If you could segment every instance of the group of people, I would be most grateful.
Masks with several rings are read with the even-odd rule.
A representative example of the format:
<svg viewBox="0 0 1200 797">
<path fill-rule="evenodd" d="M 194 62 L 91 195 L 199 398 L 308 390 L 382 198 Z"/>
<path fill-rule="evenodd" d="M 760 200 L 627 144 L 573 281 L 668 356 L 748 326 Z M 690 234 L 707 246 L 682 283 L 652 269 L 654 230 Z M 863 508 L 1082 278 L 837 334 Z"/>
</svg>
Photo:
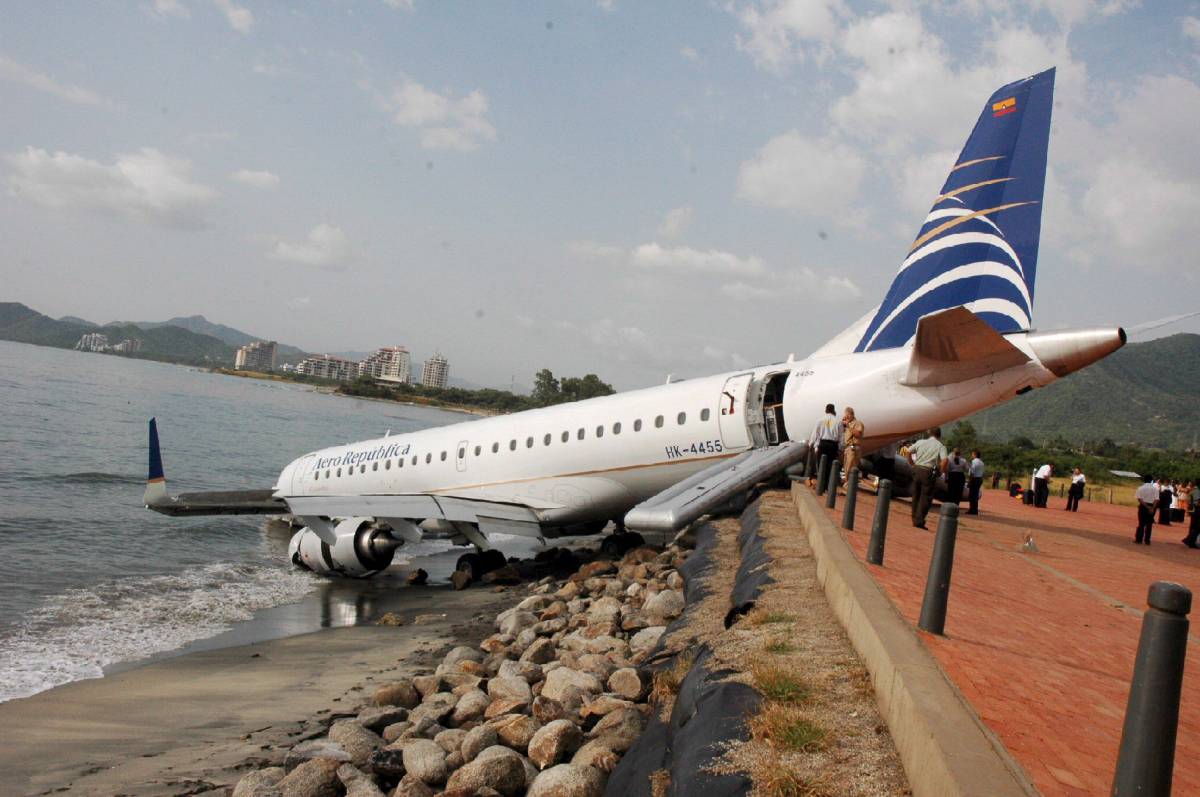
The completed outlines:
<svg viewBox="0 0 1200 797">
<path fill-rule="evenodd" d="M 856 417 L 854 409 L 847 405 L 840 420 L 837 415 L 835 405 L 827 404 L 822 418 L 818 421 L 810 438 L 810 449 L 815 450 L 818 458 L 822 456 L 826 457 L 826 461 L 832 463 L 841 459 L 843 479 L 854 468 L 858 467 L 861 461 L 861 450 L 865 432 L 865 425 Z"/>
<path fill-rule="evenodd" d="M 936 427 L 929 430 L 928 436 L 903 448 L 902 452 L 912 465 L 913 470 L 912 493 L 912 522 L 914 527 L 925 529 L 928 511 L 932 502 L 937 479 L 940 474 L 945 474 L 947 487 L 947 502 L 960 504 L 966 491 L 969 505 L 966 514 L 977 515 L 985 468 L 980 451 L 973 449 L 969 458 L 963 456 L 958 448 L 948 450 L 941 440 L 941 429 Z"/>
<path fill-rule="evenodd" d="M 1138 504 L 1138 521 L 1134 540 L 1135 544 L 1150 544 L 1156 513 L 1158 524 L 1165 526 L 1183 522 L 1190 516 L 1188 534 L 1182 541 L 1188 548 L 1200 548 L 1200 522 L 1197 511 L 1200 500 L 1200 485 L 1190 482 L 1175 483 L 1169 478 L 1154 479 L 1146 475 L 1143 483 L 1134 494 Z"/>
</svg>

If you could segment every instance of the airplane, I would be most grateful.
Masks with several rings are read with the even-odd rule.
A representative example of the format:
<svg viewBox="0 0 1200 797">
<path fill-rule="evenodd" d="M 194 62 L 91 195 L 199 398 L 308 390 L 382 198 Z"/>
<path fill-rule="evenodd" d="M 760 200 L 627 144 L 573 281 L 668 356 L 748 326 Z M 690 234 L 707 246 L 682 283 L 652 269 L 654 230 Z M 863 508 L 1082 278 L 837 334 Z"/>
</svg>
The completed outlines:
<svg viewBox="0 0 1200 797">
<path fill-rule="evenodd" d="M 389 567 L 396 549 L 434 532 L 476 549 L 462 556 L 457 565 L 474 579 L 506 563 L 491 541 L 495 534 L 527 535 L 543 540 L 597 531 L 614 521 L 616 530 L 602 545 L 611 554 L 640 543 L 642 531 L 675 532 L 704 515 L 736 509 L 755 486 L 778 476 L 807 457 L 807 436 L 829 402 L 853 406 L 867 427 L 864 454 L 1047 385 L 1121 348 L 1127 337 L 1120 327 L 1038 332 L 1031 325 L 1055 71 L 1051 69 L 1001 87 L 989 98 L 880 305 L 806 357 L 587 400 L 319 449 L 286 464 L 270 490 L 167 494 L 155 419 L 149 422 L 149 478 L 143 501 L 147 508 L 167 515 L 290 514 L 304 524 L 288 544 L 291 562 L 322 574 L 365 577 Z"/>
</svg>

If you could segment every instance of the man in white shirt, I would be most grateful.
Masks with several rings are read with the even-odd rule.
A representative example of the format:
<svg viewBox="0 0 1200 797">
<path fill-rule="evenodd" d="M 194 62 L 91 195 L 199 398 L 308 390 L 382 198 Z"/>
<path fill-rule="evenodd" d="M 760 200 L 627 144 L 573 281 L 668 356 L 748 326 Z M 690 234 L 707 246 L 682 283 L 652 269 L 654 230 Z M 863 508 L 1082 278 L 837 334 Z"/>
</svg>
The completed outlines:
<svg viewBox="0 0 1200 797">
<path fill-rule="evenodd" d="M 1135 534 L 1135 544 L 1150 544 L 1155 510 L 1159 497 L 1158 487 L 1149 476 L 1145 476 L 1145 482 L 1135 491 L 1135 497 L 1138 502 L 1138 524 Z"/>
<path fill-rule="evenodd" d="M 947 450 L 940 440 L 941 429 L 936 427 L 929 431 L 928 437 L 913 444 L 909 449 L 908 457 L 913 466 L 912 499 L 912 520 L 914 527 L 926 529 L 925 521 L 932 499 L 937 476 L 940 472 L 944 471 L 947 458 Z"/>
<path fill-rule="evenodd" d="M 1053 471 L 1053 463 L 1050 462 L 1043 465 L 1035 472 L 1034 479 L 1034 506 L 1040 508 L 1046 508 L 1049 494 L 1049 480 Z"/>
<path fill-rule="evenodd" d="M 838 418 L 833 404 L 827 404 L 825 408 L 825 414 L 817 423 L 810 438 L 810 447 L 816 451 L 819 463 L 821 455 L 826 455 L 826 468 L 831 467 L 833 462 L 838 459 L 840 443 L 844 433 L 842 423 Z M 828 469 L 818 474 L 819 483 L 823 483 L 828 479 Z"/>
<path fill-rule="evenodd" d="M 979 515 L 978 507 L 985 466 L 979 450 L 973 450 L 968 472 L 968 492 L 969 508 L 966 514 L 973 515 Z"/>
<path fill-rule="evenodd" d="M 1080 468 L 1075 467 L 1071 479 L 1071 484 L 1068 493 L 1068 498 L 1066 511 L 1070 511 L 1077 512 L 1080 501 L 1084 494 L 1086 483 L 1086 478 Z"/>
</svg>

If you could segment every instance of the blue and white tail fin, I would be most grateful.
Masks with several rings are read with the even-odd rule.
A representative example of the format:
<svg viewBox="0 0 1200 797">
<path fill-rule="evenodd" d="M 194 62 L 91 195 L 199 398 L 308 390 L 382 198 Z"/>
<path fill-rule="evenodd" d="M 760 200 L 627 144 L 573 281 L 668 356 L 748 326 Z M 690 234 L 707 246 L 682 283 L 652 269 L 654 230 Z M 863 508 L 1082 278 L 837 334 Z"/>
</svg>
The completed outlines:
<svg viewBox="0 0 1200 797">
<path fill-rule="evenodd" d="M 914 339 L 920 317 L 963 305 L 1000 333 L 1028 329 L 1031 322 L 1055 71 L 1051 69 L 998 89 L 986 104 L 958 160 L 946 180 L 883 301 L 868 322 L 854 350 L 859 352 L 903 346 Z"/>
</svg>

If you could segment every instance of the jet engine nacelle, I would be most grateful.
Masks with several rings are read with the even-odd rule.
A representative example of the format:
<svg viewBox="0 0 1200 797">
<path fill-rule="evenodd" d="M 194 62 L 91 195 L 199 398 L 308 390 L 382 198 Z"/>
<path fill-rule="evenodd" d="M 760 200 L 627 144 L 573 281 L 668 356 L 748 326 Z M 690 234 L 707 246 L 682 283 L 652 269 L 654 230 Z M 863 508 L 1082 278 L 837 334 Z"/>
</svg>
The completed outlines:
<svg viewBox="0 0 1200 797">
<path fill-rule="evenodd" d="M 335 526 L 336 542 L 331 546 L 321 540 L 312 529 L 305 527 L 293 535 L 289 543 L 289 558 L 293 565 L 306 568 L 321 575 L 338 575 L 361 578 L 371 576 L 385 569 L 391 564 L 395 551 L 402 543 L 388 532 L 377 528 L 372 528 L 373 518 L 355 517 L 339 521 Z"/>
</svg>

